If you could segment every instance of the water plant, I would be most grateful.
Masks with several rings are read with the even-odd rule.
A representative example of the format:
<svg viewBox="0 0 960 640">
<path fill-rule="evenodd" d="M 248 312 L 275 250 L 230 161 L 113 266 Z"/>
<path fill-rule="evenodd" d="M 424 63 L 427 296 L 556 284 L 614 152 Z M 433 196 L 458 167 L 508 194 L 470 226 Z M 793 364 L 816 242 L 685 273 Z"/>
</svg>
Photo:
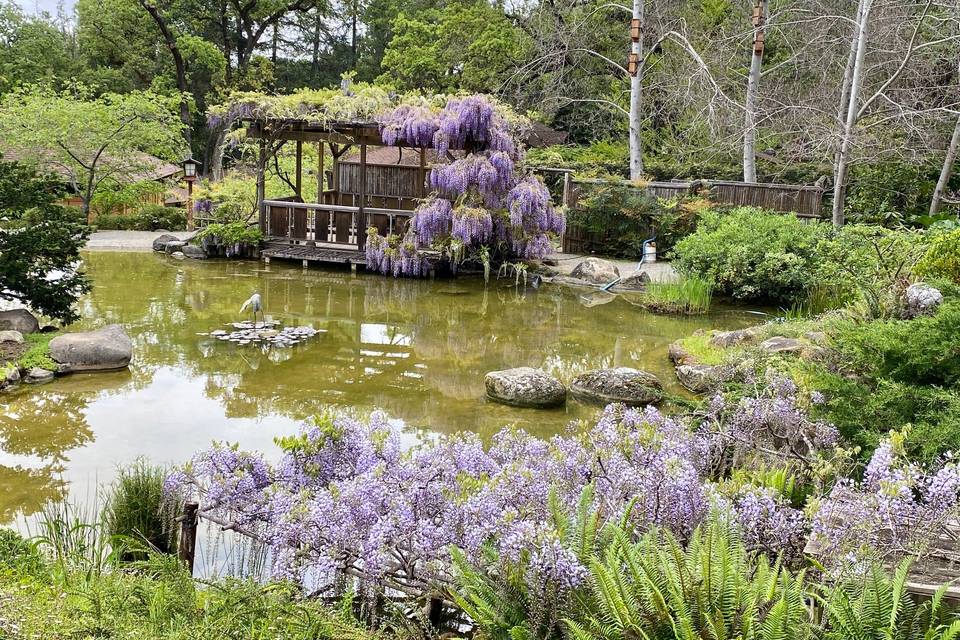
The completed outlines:
<svg viewBox="0 0 960 640">
<path fill-rule="evenodd" d="M 150 464 L 141 458 L 130 464 L 119 468 L 117 477 L 107 491 L 103 509 L 106 531 L 112 538 L 126 538 L 135 546 L 141 546 L 167 553 L 175 551 L 176 541 L 175 517 L 181 512 L 181 504 L 164 493 L 163 486 L 168 470 L 160 466 Z M 145 552 L 131 552 L 133 557 L 145 558 Z"/>
<path fill-rule="evenodd" d="M 709 309 L 712 301 L 713 285 L 710 281 L 696 276 L 681 276 L 677 282 L 650 282 L 644 288 L 643 305 L 654 310 L 673 313 L 696 314 L 706 313 Z"/>
</svg>

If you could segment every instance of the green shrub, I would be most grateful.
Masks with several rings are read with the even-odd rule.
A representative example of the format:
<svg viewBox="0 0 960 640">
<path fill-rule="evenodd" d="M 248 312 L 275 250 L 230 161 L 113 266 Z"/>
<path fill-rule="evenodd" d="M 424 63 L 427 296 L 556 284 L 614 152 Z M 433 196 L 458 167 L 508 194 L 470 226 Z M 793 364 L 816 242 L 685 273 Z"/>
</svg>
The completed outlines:
<svg viewBox="0 0 960 640">
<path fill-rule="evenodd" d="M 236 221 L 228 223 L 214 223 L 203 228 L 195 237 L 195 241 L 199 242 L 208 241 L 223 245 L 243 244 L 248 245 L 257 245 L 263 239 L 263 235 L 259 228 L 244 221 Z"/>
<path fill-rule="evenodd" d="M 23 353 L 17 361 L 18 368 L 23 369 L 41 368 L 51 371 L 56 371 L 58 367 L 57 363 L 51 358 L 50 354 L 49 343 L 56 334 L 54 333 L 34 333 L 23 336 L 28 346 L 27 350 Z"/>
<path fill-rule="evenodd" d="M 847 225 L 838 232 L 832 230 L 823 237 L 817 247 L 816 282 L 835 291 L 839 301 L 856 303 L 860 315 L 871 318 L 880 318 L 899 315 L 902 310 L 904 293 L 911 281 L 914 269 L 925 248 L 925 234 L 912 231 L 890 230 L 874 225 Z"/>
<path fill-rule="evenodd" d="M 657 233 L 658 220 L 664 213 L 657 200 L 636 187 L 619 183 L 590 185 L 587 189 L 587 195 L 580 200 L 577 207 L 567 213 L 568 226 L 581 228 L 589 234 L 583 252 L 600 252 L 607 255 L 639 259 L 642 253 L 642 243 Z"/>
<path fill-rule="evenodd" d="M 840 353 L 847 368 L 875 379 L 888 379 L 908 384 L 935 386 L 952 386 L 960 383 L 960 301 L 948 301 L 943 304 L 934 315 L 922 317 L 912 320 L 886 320 L 863 323 L 848 322 L 837 327 L 833 345 Z"/>
<path fill-rule="evenodd" d="M 675 269 L 688 276 L 701 278 L 714 284 L 715 292 L 741 300 L 770 301 L 788 305 L 805 297 L 807 291 L 814 283 L 817 264 L 817 243 L 823 232 L 819 225 L 804 224 L 792 215 L 777 214 L 753 208 L 739 208 L 726 213 L 711 211 L 702 213 L 696 231 L 676 244 L 673 253 Z"/>
<path fill-rule="evenodd" d="M 137 212 L 130 214 L 101 214 L 97 216 L 95 223 L 99 229 L 112 230 L 129 230 L 154 231 L 158 229 L 175 230 L 181 230 L 186 228 L 186 213 L 184 209 L 157 205 L 146 205 Z"/>
<path fill-rule="evenodd" d="M 936 235 L 931 241 L 926 251 L 919 261 L 916 267 L 917 274 L 926 277 L 940 277 L 948 279 L 955 283 L 960 285 L 960 229 Z"/>
</svg>

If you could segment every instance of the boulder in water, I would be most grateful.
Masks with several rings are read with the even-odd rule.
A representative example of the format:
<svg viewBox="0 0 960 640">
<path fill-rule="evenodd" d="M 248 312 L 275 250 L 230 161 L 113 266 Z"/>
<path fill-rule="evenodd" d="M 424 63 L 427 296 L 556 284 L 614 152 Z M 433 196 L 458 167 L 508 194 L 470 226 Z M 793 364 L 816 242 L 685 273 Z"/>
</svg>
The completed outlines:
<svg viewBox="0 0 960 640">
<path fill-rule="evenodd" d="M 180 240 L 177 237 L 170 234 L 163 234 L 153 240 L 152 247 L 154 251 L 161 252 L 165 252 L 167 243 L 172 242 L 176 242 Z"/>
<path fill-rule="evenodd" d="M 577 264 L 571 273 L 572 277 L 594 284 L 606 284 L 620 277 L 619 271 L 615 264 L 609 261 L 599 258 L 591 257 L 583 260 Z"/>
<path fill-rule="evenodd" d="M 499 403 L 520 407 L 541 408 L 553 407 L 563 404 L 566 399 L 566 389 L 562 383 L 542 370 L 529 367 L 520 367 L 487 373 L 484 379 L 487 397 Z"/>
<path fill-rule="evenodd" d="M 576 377 L 571 384 L 570 391 L 578 399 L 598 404 L 621 403 L 633 406 L 641 406 L 658 402 L 662 397 L 662 384 L 654 374 L 633 368 L 619 367 L 620 368 L 599 369 L 582 374 Z"/>
</svg>

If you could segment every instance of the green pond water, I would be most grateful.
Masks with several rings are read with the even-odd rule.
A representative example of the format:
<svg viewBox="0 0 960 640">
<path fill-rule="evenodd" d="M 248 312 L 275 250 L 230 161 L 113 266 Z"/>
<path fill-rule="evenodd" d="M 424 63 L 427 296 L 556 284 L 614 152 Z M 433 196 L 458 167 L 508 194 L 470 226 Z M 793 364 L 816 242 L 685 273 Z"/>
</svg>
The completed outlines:
<svg viewBox="0 0 960 640">
<path fill-rule="evenodd" d="M 566 382 L 581 372 L 598 367 L 629 366 L 657 373 L 670 391 L 679 392 L 666 354 L 668 343 L 699 328 L 733 328 L 757 322 L 746 310 L 720 309 L 704 317 L 686 318 L 646 314 L 624 296 L 591 307 L 580 292 L 554 286 L 523 290 L 504 280 L 485 285 L 481 279 L 423 281 L 401 280 L 340 270 L 320 270 L 245 261 L 180 261 L 149 253 L 97 252 L 83 256 L 95 287 L 78 305 L 83 318 L 70 331 L 120 322 L 134 341 L 134 359 L 128 371 L 67 376 L 40 387 L 23 386 L 0 397 L 0 524 L 34 514 L 47 499 L 93 495 L 114 477 L 117 466 L 143 456 L 157 462 L 182 462 L 214 440 L 236 442 L 244 448 L 275 451 L 274 437 L 296 433 L 303 422 L 328 407 L 348 408 L 361 414 L 381 408 L 404 430 L 411 443 L 427 431 L 447 433 L 471 429 L 486 437 L 512 423 L 542 436 L 557 433 L 575 420 L 595 417 L 598 408 L 570 400 L 562 410 L 515 409 L 484 400 L 483 376 L 487 371 L 518 366 L 542 367 Z M 309 325 L 324 332 L 289 349 L 234 345 L 202 335 L 239 319 L 239 305 L 255 291 L 262 293 L 266 315 L 287 325 Z"/>
</svg>

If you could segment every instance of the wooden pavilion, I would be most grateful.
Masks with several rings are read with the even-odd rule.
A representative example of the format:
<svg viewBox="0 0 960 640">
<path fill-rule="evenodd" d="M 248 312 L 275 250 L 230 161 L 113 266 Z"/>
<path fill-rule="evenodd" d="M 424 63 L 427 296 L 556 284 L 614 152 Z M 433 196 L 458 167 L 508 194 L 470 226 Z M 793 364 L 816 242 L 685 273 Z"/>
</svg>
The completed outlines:
<svg viewBox="0 0 960 640">
<path fill-rule="evenodd" d="M 323 123 L 284 119 L 248 120 L 247 136 L 259 141 L 260 151 L 257 166 L 257 197 L 260 227 L 265 239 L 261 256 L 268 261 L 272 258 L 299 260 L 306 266 L 313 261 L 364 266 L 367 228 L 376 227 L 381 234 L 404 233 L 415 208 L 428 193 L 427 173 L 431 165 L 451 161 L 457 151 L 440 158 L 434 149 L 384 145 L 376 122 L 333 122 Z M 289 141 L 296 145 L 295 174 L 293 178 L 294 194 L 278 199 L 265 199 L 265 173 L 269 158 Z M 318 148 L 317 186 L 318 202 L 305 202 L 303 196 L 303 144 L 315 144 Z M 566 136 L 540 124 L 532 129 L 525 142 L 532 147 L 563 142 Z"/>
<path fill-rule="evenodd" d="M 344 263 L 353 266 L 365 263 L 366 230 L 373 225 L 383 234 L 403 232 L 419 199 L 426 196 L 426 149 L 406 149 L 405 153 L 417 156 L 417 165 L 386 166 L 367 162 L 368 148 L 385 146 L 375 122 L 339 122 L 319 124 L 304 121 L 254 120 L 248 125 L 248 136 L 259 141 L 260 151 L 257 167 L 257 197 L 260 227 L 266 241 L 261 254 L 265 259 L 278 258 L 301 260 L 305 266 L 311 261 Z M 269 157 L 289 141 L 296 145 L 296 157 L 293 195 L 278 199 L 265 199 L 265 173 Z M 318 202 L 305 202 L 303 196 L 303 147 L 304 143 L 318 145 L 317 188 Z M 340 162 L 352 150 L 359 151 L 356 161 L 349 164 Z"/>
</svg>

